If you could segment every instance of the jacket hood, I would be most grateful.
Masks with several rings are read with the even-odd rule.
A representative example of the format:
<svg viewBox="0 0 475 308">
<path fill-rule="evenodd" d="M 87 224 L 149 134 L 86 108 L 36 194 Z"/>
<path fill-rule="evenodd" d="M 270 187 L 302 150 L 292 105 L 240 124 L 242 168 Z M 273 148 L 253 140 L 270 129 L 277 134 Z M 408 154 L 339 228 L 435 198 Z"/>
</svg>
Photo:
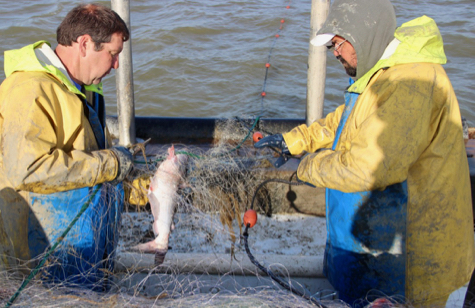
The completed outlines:
<svg viewBox="0 0 475 308">
<path fill-rule="evenodd" d="M 71 92 L 84 96 L 84 94 L 80 92 L 74 84 L 62 63 L 51 48 L 50 42 L 45 41 L 39 41 L 33 44 L 28 45 L 20 49 L 4 51 L 4 66 L 5 76 L 7 77 L 14 73 L 19 71 L 32 72 L 45 72 L 52 75 L 65 85 Z M 93 91 L 102 94 L 102 84 L 97 85 L 91 85 L 85 86 L 87 90 Z"/>
<path fill-rule="evenodd" d="M 394 32 L 397 26 L 394 8 L 389 0 L 335 0 L 330 9 L 329 14 L 321 29 L 318 31 L 317 35 L 328 33 L 334 34 L 342 37 L 351 43 L 355 49 L 357 57 L 357 73 L 355 80 L 359 79 L 375 65 L 381 57 L 389 43 L 394 39 Z"/>
<path fill-rule="evenodd" d="M 426 63 L 445 64 L 447 60 L 444 50 L 442 37 L 438 28 L 434 20 L 424 15 L 401 25 L 401 27 L 397 28 L 394 34 L 395 39 L 390 43 L 381 59 L 363 76 L 354 83 L 347 91 L 361 93 L 365 88 L 371 78 L 379 69 L 391 67 L 398 64 L 419 63 Z"/>
</svg>

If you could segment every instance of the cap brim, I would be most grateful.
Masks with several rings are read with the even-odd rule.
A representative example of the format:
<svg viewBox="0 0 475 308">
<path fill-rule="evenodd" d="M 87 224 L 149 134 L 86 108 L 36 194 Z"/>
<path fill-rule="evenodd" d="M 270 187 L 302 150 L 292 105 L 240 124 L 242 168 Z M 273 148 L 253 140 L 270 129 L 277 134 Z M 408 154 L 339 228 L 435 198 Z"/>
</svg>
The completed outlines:
<svg viewBox="0 0 475 308">
<path fill-rule="evenodd" d="M 329 46 L 331 45 L 331 41 L 335 35 L 336 34 L 329 33 L 325 33 L 327 34 L 320 34 L 318 35 L 310 41 L 311 44 L 315 46 Z"/>
</svg>

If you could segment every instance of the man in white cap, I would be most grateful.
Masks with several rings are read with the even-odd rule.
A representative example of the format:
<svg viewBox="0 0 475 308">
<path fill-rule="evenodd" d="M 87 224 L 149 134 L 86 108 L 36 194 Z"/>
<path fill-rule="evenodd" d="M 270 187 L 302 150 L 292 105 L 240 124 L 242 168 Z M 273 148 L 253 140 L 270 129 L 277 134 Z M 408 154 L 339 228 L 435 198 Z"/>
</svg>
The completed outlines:
<svg viewBox="0 0 475 308">
<path fill-rule="evenodd" d="M 318 187 L 326 187 L 327 241 L 325 255 L 325 274 L 342 299 L 351 305 L 358 306 L 379 297 L 395 296 L 401 302 L 418 307 L 444 307 L 449 295 L 468 281 L 474 267 L 474 240 L 469 171 L 463 137 L 460 111 L 455 93 L 442 66 L 446 61 L 441 35 L 434 21 L 425 15 L 396 28 L 395 10 L 389 0 L 335 0 L 323 26 L 311 43 L 317 46 L 327 46 L 341 63 L 350 77 L 350 84 L 345 93 L 345 103 L 324 118 L 309 125 L 301 125 L 287 133 L 268 136 L 254 145 L 259 148 L 273 146 L 295 155 L 309 153 L 302 158 L 297 171 L 300 180 Z"/>
</svg>

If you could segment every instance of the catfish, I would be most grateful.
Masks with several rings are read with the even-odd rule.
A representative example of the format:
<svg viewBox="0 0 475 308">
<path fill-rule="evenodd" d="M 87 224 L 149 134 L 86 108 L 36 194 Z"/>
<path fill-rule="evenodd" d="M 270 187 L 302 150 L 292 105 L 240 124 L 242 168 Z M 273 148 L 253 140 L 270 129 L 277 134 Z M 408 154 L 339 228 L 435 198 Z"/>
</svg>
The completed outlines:
<svg viewBox="0 0 475 308">
<path fill-rule="evenodd" d="M 147 195 L 148 197 L 154 219 L 153 226 L 153 231 L 156 238 L 153 240 L 136 246 L 133 248 L 145 253 L 155 253 L 155 265 L 163 264 L 168 248 L 170 232 L 174 229 L 173 218 L 177 204 L 178 195 L 177 191 L 179 186 L 183 180 L 188 159 L 188 156 L 184 154 L 176 154 L 173 144 L 168 150 L 168 156 L 166 160 L 162 162 L 151 179 Z"/>
</svg>

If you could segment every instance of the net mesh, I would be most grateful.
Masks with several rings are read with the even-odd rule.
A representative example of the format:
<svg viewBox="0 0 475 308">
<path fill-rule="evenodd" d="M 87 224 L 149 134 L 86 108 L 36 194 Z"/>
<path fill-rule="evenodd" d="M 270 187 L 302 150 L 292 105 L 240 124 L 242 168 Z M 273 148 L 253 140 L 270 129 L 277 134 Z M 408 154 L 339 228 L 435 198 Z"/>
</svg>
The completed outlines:
<svg viewBox="0 0 475 308">
<path fill-rule="evenodd" d="M 255 150 L 248 141 L 236 150 L 241 140 L 236 141 L 235 134 L 242 136 L 245 131 L 238 123 L 230 121 L 225 124 L 224 137 L 210 147 L 175 145 L 176 151 L 189 154 L 189 161 L 183 185 L 178 190 L 178 203 L 174 220 L 175 228 L 172 232 L 169 241 L 170 248 L 163 264 L 156 266 L 152 255 L 139 253 L 131 250 L 134 245 L 154 239 L 152 228 L 153 217 L 148 206 L 127 205 L 121 217 L 120 231 L 115 251 L 101 262 L 97 281 L 91 282 L 94 290 L 81 287 L 91 272 L 83 271 L 70 281 L 52 281 L 47 279 L 50 268 L 64 268 L 63 254 L 72 255 L 76 254 L 65 241 L 47 261 L 35 278 L 31 280 L 15 301 L 12 307 L 252 307 L 315 307 L 311 302 L 284 289 L 250 263 L 240 236 L 243 231 L 241 218 L 244 212 L 252 206 L 260 213 L 257 225 L 249 231 L 249 247 L 256 257 L 277 276 L 305 294 L 316 297 L 327 307 L 349 307 L 337 299 L 335 293 L 325 279 L 306 277 L 293 267 L 295 262 L 312 263 L 305 268 L 318 267 L 322 259 L 311 259 L 323 255 L 326 233 L 324 217 L 298 214 L 290 207 L 277 214 L 269 210 L 269 204 L 282 188 L 281 184 L 269 184 L 256 193 L 255 204 L 251 204 L 257 187 L 269 177 L 269 170 L 273 170 L 269 161 L 275 159 L 275 153 L 270 150 Z M 146 147 L 145 156 L 137 155 L 133 178 L 143 180 L 133 189 L 136 199 L 144 198 L 147 188 L 147 179 L 151 177 L 164 158 L 169 145 L 155 145 Z M 4 306 L 20 287 L 29 271 L 18 269 L 35 266 L 46 255 L 42 254 L 25 264 L 18 261 L 18 267 L 10 270 L 4 269 L 0 272 L 0 304 Z M 73 233 L 76 238 L 81 235 L 81 226 L 76 225 Z M 402 299 L 386 298 L 391 302 L 396 303 Z M 288 174 L 281 178 L 288 180 Z M 73 267 L 81 264 L 67 264 Z"/>
</svg>

